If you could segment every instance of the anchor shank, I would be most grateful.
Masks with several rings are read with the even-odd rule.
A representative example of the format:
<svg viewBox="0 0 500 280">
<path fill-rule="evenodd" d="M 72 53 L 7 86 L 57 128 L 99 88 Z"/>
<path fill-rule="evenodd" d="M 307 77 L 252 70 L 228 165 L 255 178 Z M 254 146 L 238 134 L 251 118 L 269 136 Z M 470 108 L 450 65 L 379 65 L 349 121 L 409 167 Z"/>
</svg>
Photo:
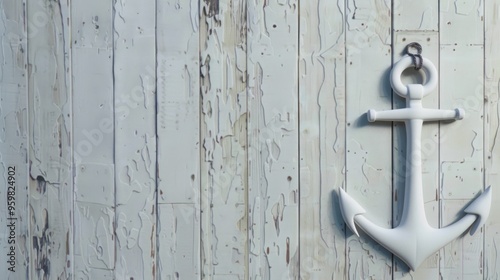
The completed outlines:
<svg viewBox="0 0 500 280">
<path fill-rule="evenodd" d="M 406 170 L 406 177 L 404 201 L 404 209 L 402 215 L 401 224 L 420 222 L 426 220 L 424 205 L 422 185 L 422 173 L 421 150 L 421 134 L 423 121 L 420 119 L 411 119 L 405 121 L 407 136 Z"/>
</svg>

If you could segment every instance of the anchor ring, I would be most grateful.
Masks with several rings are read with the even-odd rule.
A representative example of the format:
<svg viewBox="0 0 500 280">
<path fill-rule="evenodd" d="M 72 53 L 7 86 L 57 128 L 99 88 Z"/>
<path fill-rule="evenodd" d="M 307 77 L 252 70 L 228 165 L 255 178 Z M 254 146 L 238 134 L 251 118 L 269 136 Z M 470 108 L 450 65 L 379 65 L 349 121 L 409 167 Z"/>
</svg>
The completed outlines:
<svg viewBox="0 0 500 280">
<path fill-rule="evenodd" d="M 409 92 L 408 87 L 402 83 L 401 79 L 401 75 L 403 71 L 413 65 L 413 61 L 410 56 L 406 55 L 394 65 L 391 71 L 391 75 L 390 79 L 391 85 L 394 90 L 399 96 L 404 97 L 408 96 Z M 429 60 L 425 58 L 422 58 L 422 67 L 426 72 L 427 83 L 423 85 L 423 96 L 428 95 L 437 86 L 437 82 L 438 74 L 436 69 L 433 63 Z"/>
</svg>

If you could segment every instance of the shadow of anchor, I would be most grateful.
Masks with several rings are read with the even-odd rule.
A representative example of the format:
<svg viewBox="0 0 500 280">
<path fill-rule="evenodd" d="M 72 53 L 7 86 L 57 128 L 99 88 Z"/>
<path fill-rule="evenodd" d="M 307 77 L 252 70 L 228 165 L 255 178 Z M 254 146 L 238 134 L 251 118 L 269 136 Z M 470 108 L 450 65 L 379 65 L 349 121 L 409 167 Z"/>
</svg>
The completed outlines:
<svg viewBox="0 0 500 280">
<path fill-rule="evenodd" d="M 464 209 L 465 216 L 451 225 L 440 229 L 434 228 L 429 225 L 425 214 L 422 183 L 421 137 L 423 121 L 462 120 L 465 112 L 461 109 L 447 110 L 422 108 L 422 98 L 429 94 L 437 85 L 437 72 L 435 66 L 427 58 L 421 58 L 422 67 L 427 71 L 428 82 L 424 85 L 420 84 L 410 84 L 406 86 L 401 82 L 401 75 L 404 70 L 413 64 L 411 56 L 404 56 L 392 69 L 390 78 L 392 87 L 397 94 L 406 99 L 406 108 L 384 111 L 369 110 L 366 115 L 369 122 L 382 121 L 397 121 L 405 123 L 407 140 L 406 155 L 407 160 L 405 188 L 403 211 L 400 224 L 396 227 L 391 229 L 379 227 L 365 217 L 366 210 L 360 205 L 341 188 L 339 192 L 340 209 L 345 222 L 352 232 L 359 236 L 356 225 L 381 245 L 405 262 L 413 271 L 428 257 L 436 251 L 469 230 L 472 234 L 483 225 L 488 216 L 491 203 L 491 186 L 487 189 Z"/>
</svg>

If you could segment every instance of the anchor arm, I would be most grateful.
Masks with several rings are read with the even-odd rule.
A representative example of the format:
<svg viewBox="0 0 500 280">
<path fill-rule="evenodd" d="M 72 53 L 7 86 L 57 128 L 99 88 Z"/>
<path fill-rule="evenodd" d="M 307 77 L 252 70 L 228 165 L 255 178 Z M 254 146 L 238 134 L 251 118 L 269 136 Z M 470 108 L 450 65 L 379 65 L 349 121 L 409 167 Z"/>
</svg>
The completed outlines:
<svg viewBox="0 0 500 280">
<path fill-rule="evenodd" d="M 440 229 L 432 228 L 426 234 L 421 236 L 419 242 L 426 245 L 419 248 L 419 252 L 418 253 L 419 257 L 422 261 L 436 251 L 463 234 L 470 228 L 470 235 L 474 234 L 476 230 L 482 226 L 486 220 L 489 214 L 491 203 L 491 185 L 463 211 L 467 214 L 455 223 Z"/>
<path fill-rule="evenodd" d="M 416 253 L 418 244 L 415 239 L 415 233 L 411 229 L 398 227 L 393 229 L 379 227 L 373 223 L 364 216 L 365 210 L 351 197 L 342 189 L 340 189 L 339 194 L 341 212 L 346 223 L 352 232 L 359 236 L 356 226 L 357 225 L 367 234 L 392 253 L 398 256 L 414 270 L 416 267 Z"/>
<path fill-rule="evenodd" d="M 395 228 L 391 229 L 387 228 L 383 228 L 376 225 L 363 215 L 358 215 L 355 219 L 356 223 L 362 230 L 383 247 L 400 258 L 409 266 L 414 270 L 417 266 L 413 265 L 416 263 L 415 257 L 415 253 L 418 249 L 418 244 L 406 230 L 401 228 Z"/>
</svg>

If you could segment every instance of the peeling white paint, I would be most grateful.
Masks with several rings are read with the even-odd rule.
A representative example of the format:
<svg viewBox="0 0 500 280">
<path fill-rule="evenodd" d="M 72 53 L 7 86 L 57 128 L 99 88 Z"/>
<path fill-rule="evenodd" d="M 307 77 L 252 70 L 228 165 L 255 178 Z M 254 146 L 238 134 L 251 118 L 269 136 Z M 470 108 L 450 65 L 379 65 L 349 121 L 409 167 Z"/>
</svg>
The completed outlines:
<svg viewBox="0 0 500 280">
<path fill-rule="evenodd" d="M 458 105 L 466 110 L 467 115 L 461 124 L 454 123 L 441 126 L 441 134 L 445 134 L 447 140 L 440 144 L 440 159 L 443 164 L 441 171 L 443 176 L 442 188 L 443 194 L 440 206 L 441 226 L 451 223 L 456 216 L 475 196 L 480 190 L 484 189 L 484 157 L 483 153 L 484 125 L 483 100 L 484 90 L 483 73 L 484 65 L 483 26 L 484 16 L 483 11 L 466 15 L 457 14 L 455 9 L 441 12 L 440 53 L 440 105 L 449 104 Z M 460 239 L 442 248 L 442 257 L 440 261 L 441 275 L 445 278 L 465 279 L 483 277 L 484 247 L 477 248 L 476 244 L 482 244 L 484 240 L 484 234 L 476 234 L 466 238 Z M 461 178 L 454 178 L 456 187 L 446 186 L 455 170 L 473 169 L 466 175 L 459 171 Z M 465 31 L 473 36 L 464 38 L 455 34 L 459 31 Z M 480 263 L 480 266 L 468 267 L 470 262 Z M 454 188 L 459 187 L 463 179 L 462 191 Z M 468 102 L 471 97 L 479 102 Z M 465 183 L 467 191 L 463 190 Z M 446 167 L 445 162 L 450 162 Z"/>
<path fill-rule="evenodd" d="M 345 25 L 344 20 L 345 10 L 344 1 L 301 1 L 300 5 L 299 86 L 300 138 L 300 279 L 327 279 L 344 278 L 346 266 L 345 255 L 346 246 L 344 224 L 338 207 L 332 202 L 338 200 L 333 191 L 345 186 L 345 110 L 346 106 L 345 85 Z"/>
<path fill-rule="evenodd" d="M 263 2 L 253 3 L 251 0 L 248 4 L 248 33 L 247 37 L 248 55 L 248 139 L 249 188 L 248 192 L 249 230 L 249 279 L 294 279 L 299 277 L 299 256 L 298 252 L 299 242 L 299 216 L 297 199 L 290 199 L 290 192 L 298 193 L 298 162 L 299 158 L 298 151 L 298 62 L 296 58 L 299 49 L 298 42 L 299 7 L 297 1 L 291 1 L 281 4 L 274 2 Z M 274 220 L 273 206 L 281 204 L 280 217 Z"/>
<path fill-rule="evenodd" d="M 115 170 L 115 206 L 116 216 L 115 224 L 116 230 L 115 248 L 117 257 L 114 274 L 116 279 L 155 279 L 157 274 L 156 207 L 156 173 L 150 170 L 156 170 L 156 159 L 151 162 L 151 154 L 156 155 L 156 130 L 155 126 L 156 112 L 156 89 L 155 80 L 156 50 L 155 31 L 156 8 L 155 1 L 132 2 L 119 0 L 113 2 L 114 18 L 113 31 L 114 61 L 113 59 L 115 129 L 114 140 Z"/>
<path fill-rule="evenodd" d="M 12 3 L 4 2 L 0 3 L 0 62 L 0 122 L 0 171 L 1 181 L 0 196 L 3 200 L 0 204 L 0 223 L 2 227 L 0 234 L 0 246 L 2 253 L 0 268 L 4 279 L 22 279 L 29 273 L 30 249 L 29 214 L 28 177 L 28 133 L 27 65 L 27 42 L 26 38 L 27 28 L 25 24 L 26 16 L 25 1 L 17 1 Z M 13 204 L 9 197 L 15 200 L 15 210 L 8 208 Z M 15 226 L 10 228 L 11 221 L 15 221 Z M 8 220 L 13 217 L 17 220 Z M 12 211 L 12 215 L 8 214 Z"/>
<path fill-rule="evenodd" d="M 29 139 L 29 169 L 30 175 L 29 186 L 30 220 L 30 277 L 38 279 L 69 278 L 73 277 L 73 205 L 72 160 L 71 156 L 72 142 L 71 138 L 72 124 L 70 67 L 71 63 L 70 44 L 68 40 L 71 32 L 68 19 L 70 6 L 65 2 L 48 3 L 43 1 L 27 1 L 27 22 L 32 24 L 28 26 L 28 60 Z"/>
<path fill-rule="evenodd" d="M 345 73 L 346 77 L 346 180 L 345 188 L 348 192 L 353 191 L 355 200 L 366 206 L 368 218 L 381 226 L 391 227 L 391 209 L 384 206 L 392 203 L 392 187 L 391 176 L 392 171 L 391 148 L 392 139 L 390 126 L 367 124 L 365 113 L 371 107 L 391 109 L 391 88 L 387 77 L 391 64 L 391 47 L 390 43 L 391 31 L 391 8 L 380 1 L 348 1 L 347 6 L 346 63 Z M 387 279 L 392 273 L 392 260 L 384 249 L 367 237 L 359 238 L 348 232 L 346 237 L 347 247 L 346 265 L 347 275 L 350 279 L 368 278 L 379 279 Z M 360 82 L 360 76 L 364 81 Z M 372 138 L 377 135 L 376 139 Z"/>
<path fill-rule="evenodd" d="M 73 139 L 75 204 L 74 211 L 75 279 L 112 279 L 115 263 L 115 240 L 114 236 L 115 208 L 115 169 L 114 165 L 113 80 L 112 1 L 73 1 L 71 23 L 73 40 L 72 45 L 73 124 Z"/>
<path fill-rule="evenodd" d="M 157 55 L 157 124 L 158 152 L 157 156 L 158 220 L 158 279 L 201 279 L 200 220 L 200 161 L 200 83 L 199 50 L 200 29 L 199 24 L 199 0 L 189 1 L 157 1 L 157 28 L 156 33 Z M 173 41 L 171 34 L 177 34 Z"/>
<path fill-rule="evenodd" d="M 320 1 L 291 0 L 287 1 L 177 0 L 134 2 L 123 0 L 26 0 L 0 2 L 0 176 L 7 183 L 9 166 L 16 165 L 16 201 L 16 272 L 7 274 L 6 279 L 448 279 L 499 279 L 500 260 L 497 256 L 500 226 L 495 185 L 499 180 L 498 150 L 500 71 L 499 39 L 500 17 L 498 1 L 380 1 L 376 0 Z M 463 107 L 467 113 L 463 121 L 444 125 L 427 123 L 422 131 L 424 198 L 428 222 L 436 227 L 446 225 L 458 218 L 465 205 L 487 186 L 493 185 L 492 214 L 479 234 L 459 238 L 426 260 L 414 273 L 367 236 L 355 237 L 344 226 L 336 200 L 338 188 L 344 188 L 368 209 L 367 216 L 381 226 L 391 227 L 399 223 L 404 195 L 405 145 L 404 127 L 399 124 L 367 124 L 364 114 L 368 108 L 389 109 L 403 106 L 402 100 L 392 95 L 387 78 L 392 62 L 400 57 L 405 46 L 413 40 L 422 44 L 425 56 L 439 66 L 440 88 L 423 101 L 426 108 Z M 8 252 L 7 218 L 1 217 L 0 249 Z M 425 81 L 409 68 L 401 77 L 405 83 Z M 6 255 L 1 255 L 0 271 L 7 271 Z M 6 196 L 6 188 L 0 188 L 0 197 Z M 7 212 L 5 204 L 0 203 L 0 212 Z"/>
<path fill-rule="evenodd" d="M 203 278 L 208 279 L 224 277 L 228 279 L 245 279 L 247 271 L 247 220 L 246 216 L 247 206 L 246 194 L 248 189 L 247 176 L 247 113 L 247 101 L 244 97 L 246 89 L 246 61 L 235 57 L 239 53 L 244 53 L 246 49 L 246 17 L 245 3 L 241 1 L 203 1 L 200 10 L 200 22 L 201 70 L 203 74 L 200 81 L 201 125 L 201 143 L 203 147 L 201 158 L 201 240 L 203 253 L 201 257 Z"/>
<path fill-rule="evenodd" d="M 485 186 L 495 186 L 495 182 L 499 181 L 500 168 L 498 160 L 500 159 L 500 152 L 497 138 L 500 126 L 500 112 L 499 108 L 500 86 L 500 54 L 497 47 L 500 43 L 500 37 L 496 35 L 500 30 L 500 3 L 493 1 L 487 1 L 485 4 L 485 54 L 485 71 L 483 79 L 484 80 L 485 124 L 484 136 L 485 140 L 484 146 Z M 498 252 L 500 241 L 500 217 L 492 213 L 499 213 L 500 197 L 498 193 L 493 195 L 492 202 L 492 206 L 490 218 L 485 227 L 484 252 L 484 279 L 492 279 L 500 277 Z"/>
</svg>

